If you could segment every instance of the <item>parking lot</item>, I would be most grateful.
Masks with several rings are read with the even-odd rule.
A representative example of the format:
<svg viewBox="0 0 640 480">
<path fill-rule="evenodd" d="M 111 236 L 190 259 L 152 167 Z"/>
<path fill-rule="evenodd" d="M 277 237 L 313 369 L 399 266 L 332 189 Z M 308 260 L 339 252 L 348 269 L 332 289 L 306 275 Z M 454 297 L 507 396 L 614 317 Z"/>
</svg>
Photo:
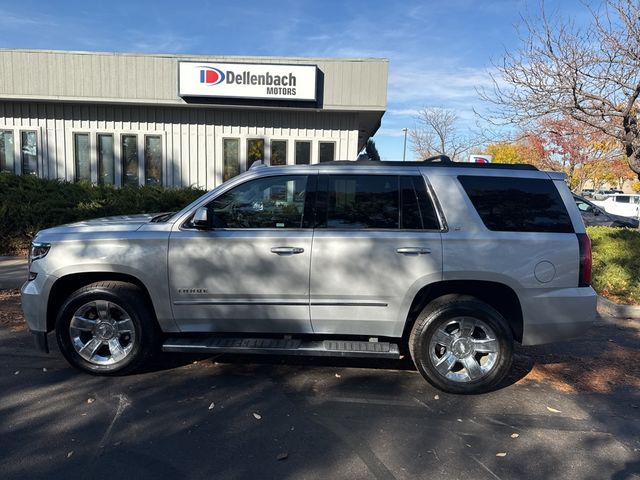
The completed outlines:
<svg viewBox="0 0 640 480">
<path fill-rule="evenodd" d="M 430 478 L 491 479 L 524 478 L 625 479 L 640 478 L 640 322 L 603 319 L 584 336 L 572 342 L 518 350 L 511 375 L 497 391 L 479 396 L 457 396 L 441 393 L 424 382 L 408 361 L 395 362 L 231 356 L 207 357 L 165 355 L 158 358 L 147 371 L 125 377 L 93 377 L 71 369 L 56 349 L 48 356 L 35 351 L 30 336 L 21 324 L 17 294 L 4 291 L 0 301 L 0 461 L 3 479 L 68 478 L 270 478 L 367 478 L 390 479 Z"/>
</svg>

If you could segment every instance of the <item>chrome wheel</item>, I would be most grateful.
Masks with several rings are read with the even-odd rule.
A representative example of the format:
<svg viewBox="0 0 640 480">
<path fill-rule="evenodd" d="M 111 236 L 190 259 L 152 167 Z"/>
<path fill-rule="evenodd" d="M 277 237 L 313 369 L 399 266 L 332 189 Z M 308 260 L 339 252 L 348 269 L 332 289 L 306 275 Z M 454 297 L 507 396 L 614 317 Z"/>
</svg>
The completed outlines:
<svg viewBox="0 0 640 480">
<path fill-rule="evenodd" d="M 488 324 L 479 319 L 471 317 L 456 317 L 442 324 L 431 337 L 429 344 L 429 353 L 431 361 L 438 374 L 447 379 L 452 381 L 465 383 L 479 380 L 488 375 L 496 364 L 500 356 L 500 344 L 494 331 Z"/>
<path fill-rule="evenodd" d="M 73 348 L 83 359 L 95 365 L 104 366 L 113 365 L 121 362 L 128 357 L 134 347 L 136 339 L 134 325 L 129 314 L 121 307 L 115 303 L 104 300 L 94 300 L 84 304 L 75 311 L 69 325 L 69 332 Z"/>
</svg>

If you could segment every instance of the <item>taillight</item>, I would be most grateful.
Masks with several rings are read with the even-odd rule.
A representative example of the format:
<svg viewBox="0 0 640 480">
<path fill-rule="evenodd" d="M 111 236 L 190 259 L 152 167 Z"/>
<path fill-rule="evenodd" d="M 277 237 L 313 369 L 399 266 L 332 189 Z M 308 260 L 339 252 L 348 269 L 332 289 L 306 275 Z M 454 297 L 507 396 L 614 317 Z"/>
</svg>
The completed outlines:
<svg viewBox="0 0 640 480">
<path fill-rule="evenodd" d="M 591 241 L 586 233 L 579 233 L 577 234 L 579 245 L 580 262 L 579 277 L 579 287 L 587 287 L 591 285 L 592 277 L 592 258 Z"/>
</svg>

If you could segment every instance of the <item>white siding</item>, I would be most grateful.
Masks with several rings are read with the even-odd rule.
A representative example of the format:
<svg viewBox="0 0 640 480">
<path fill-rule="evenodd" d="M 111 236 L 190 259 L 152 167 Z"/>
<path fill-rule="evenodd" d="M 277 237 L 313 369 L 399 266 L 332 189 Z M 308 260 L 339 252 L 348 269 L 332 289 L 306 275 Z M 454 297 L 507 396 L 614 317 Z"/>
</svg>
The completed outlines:
<svg viewBox="0 0 640 480">
<path fill-rule="evenodd" d="M 146 106 L 68 104 L 0 101 L 0 130 L 13 130 L 16 147 L 16 164 L 22 163 L 19 153 L 20 132 L 26 130 L 36 131 L 38 136 L 39 173 L 40 177 L 73 181 L 75 176 L 73 133 L 90 133 L 92 179 L 97 180 L 97 133 L 113 133 L 116 162 L 115 171 L 118 185 L 121 174 L 121 134 L 138 134 L 140 170 L 144 172 L 144 135 L 160 135 L 163 139 L 163 184 L 167 186 L 194 186 L 210 189 L 221 183 L 222 173 L 222 138 L 240 138 L 240 158 L 243 171 L 246 164 L 246 139 L 265 138 L 265 158 L 270 159 L 270 139 L 287 140 L 287 162 L 294 163 L 294 144 L 296 140 L 312 141 L 312 163 L 318 162 L 319 141 L 336 142 L 336 159 L 353 160 L 357 157 L 358 137 L 358 114 L 353 112 L 329 112 L 285 110 L 216 109 Z"/>
</svg>

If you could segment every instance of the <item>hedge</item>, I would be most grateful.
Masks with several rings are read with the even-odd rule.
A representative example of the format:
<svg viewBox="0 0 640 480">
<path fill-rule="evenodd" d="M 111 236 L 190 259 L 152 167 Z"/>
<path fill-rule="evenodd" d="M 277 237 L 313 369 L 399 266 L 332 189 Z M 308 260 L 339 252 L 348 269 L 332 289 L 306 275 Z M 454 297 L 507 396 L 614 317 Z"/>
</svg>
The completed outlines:
<svg viewBox="0 0 640 480">
<path fill-rule="evenodd" d="M 18 176 L 6 173 L 0 173 L 0 254 L 4 255 L 25 253 L 31 238 L 38 230 L 62 224 L 93 218 L 118 215 L 175 211 L 180 209 L 203 194 L 204 190 L 193 188 L 167 188 L 152 186 L 115 188 L 111 186 L 93 186 L 88 183 L 72 183 L 55 180 L 46 180 L 31 176 Z"/>
</svg>

